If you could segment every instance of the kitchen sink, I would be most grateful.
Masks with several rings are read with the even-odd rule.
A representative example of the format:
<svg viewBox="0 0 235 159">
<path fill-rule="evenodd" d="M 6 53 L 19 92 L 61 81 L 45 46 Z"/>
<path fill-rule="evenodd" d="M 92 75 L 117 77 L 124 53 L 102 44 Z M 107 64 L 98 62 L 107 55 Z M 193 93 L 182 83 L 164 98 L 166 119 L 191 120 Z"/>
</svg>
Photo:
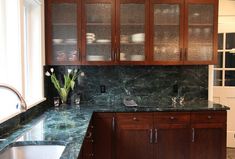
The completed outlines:
<svg viewBox="0 0 235 159">
<path fill-rule="evenodd" d="M 13 144 L 1 152 L 0 153 L 0 159 L 59 159 L 63 152 L 65 148 L 65 146 L 63 145 L 41 145 L 43 144 L 37 145 L 23 145 Z"/>
</svg>

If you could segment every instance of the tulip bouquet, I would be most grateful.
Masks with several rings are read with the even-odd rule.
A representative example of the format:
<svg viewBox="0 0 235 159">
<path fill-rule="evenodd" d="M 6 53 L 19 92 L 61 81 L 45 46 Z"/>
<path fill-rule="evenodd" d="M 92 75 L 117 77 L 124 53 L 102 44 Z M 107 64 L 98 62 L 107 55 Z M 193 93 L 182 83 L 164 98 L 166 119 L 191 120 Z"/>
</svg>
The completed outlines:
<svg viewBox="0 0 235 159">
<path fill-rule="evenodd" d="M 60 97 L 62 103 L 67 103 L 68 95 L 71 89 L 72 90 L 73 90 L 75 85 L 75 81 L 78 77 L 80 74 L 80 76 L 84 76 L 84 72 L 80 71 L 79 71 L 76 69 L 68 69 L 67 73 L 65 74 L 64 75 L 64 84 L 61 84 L 61 83 L 57 78 L 56 76 L 53 68 L 50 68 L 50 71 L 47 71 L 45 74 L 50 77 L 51 81 L 52 82 Z"/>
</svg>

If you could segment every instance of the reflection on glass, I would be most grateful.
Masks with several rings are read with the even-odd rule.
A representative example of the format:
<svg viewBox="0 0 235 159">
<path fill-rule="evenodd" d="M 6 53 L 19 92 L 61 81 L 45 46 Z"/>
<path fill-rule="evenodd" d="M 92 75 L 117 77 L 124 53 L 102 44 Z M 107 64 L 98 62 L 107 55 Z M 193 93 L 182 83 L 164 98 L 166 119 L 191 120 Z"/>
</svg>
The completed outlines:
<svg viewBox="0 0 235 159">
<path fill-rule="evenodd" d="M 179 20 L 179 14 L 180 16 L 179 9 L 179 5 L 175 4 L 155 4 L 154 7 L 154 60 L 159 61 L 165 61 L 163 60 L 170 61 L 176 61 L 180 60 L 179 31 L 180 31 Z"/>
<path fill-rule="evenodd" d="M 231 49 L 235 48 L 235 33 L 227 33 L 226 36 L 226 49 Z"/>
<path fill-rule="evenodd" d="M 218 64 L 214 66 L 216 67 L 214 68 L 222 68 L 223 66 L 223 52 L 218 52 L 218 56 L 217 54 L 218 58 Z"/>
<path fill-rule="evenodd" d="M 225 71 L 225 86 L 235 86 L 235 71 Z"/>
<path fill-rule="evenodd" d="M 235 68 L 235 54 L 234 53 L 226 52 L 225 55 L 225 67 L 228 68 Z"/>
<path fill-rule="evenodd" d="M 74 62 L 78 60 L 79 53 L 77 50 L 77 8 L 76 4 L 68 3 L 64 3 L 60 4 L 53 4 L 52 7 L 52 42 L 53 46 L 52 49 L 53 59 L 55 63 L 64 62 Z"/>
<path fill-rule="evenodd" d="M 217 71 L 214 71 L 214 86 L 222 86 L 222 71 L 218 70 L 220 71 L 215 70 Z"/>
<path fill-rule="evenodd" d="M 98 4 L 86 4 L 86 48 L 87 58 L 86 56 L 87 61 L 111 61 L 111 4 L 104 4 L 100 3 Z"/>
<path fill-rule="evenodd" d="M 197 61 L 195 60 L 203 61 L 212 60 L 213 56 L 213 17 L 214 9 L 213 5 L 209 4 L 200 5 L 196 4 L 190 4 L 189 7 L 188 28 L 188 58 L 189 62 L 190 60 Z"/>
<path fill-rule="evenodd" d="M 221 34 L 218 34 L 218 50 L 223 50 L 223 33 L 219 33 Z"/>
<path fill-rule="evenodd" d="M 145 9 L 145 5 L 143 4 L 136 4 L 131 3 L 127 4 L 121 4 L 120 9 L 120 61 L 144 61 L 145 59 Z"/>
</svg>

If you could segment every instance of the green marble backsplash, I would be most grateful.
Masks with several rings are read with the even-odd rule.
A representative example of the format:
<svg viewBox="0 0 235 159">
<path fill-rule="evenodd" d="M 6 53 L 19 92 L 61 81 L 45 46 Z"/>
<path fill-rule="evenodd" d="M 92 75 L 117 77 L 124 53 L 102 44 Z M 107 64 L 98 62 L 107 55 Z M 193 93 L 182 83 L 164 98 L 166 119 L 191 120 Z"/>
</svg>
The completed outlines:
<svg viewBox="0 0 235 159">
<path fill-rule="evenodd" d="M 187 101 L 202 99 L 208 99 L 208 66 L 44 66 L 44 70 L 45 72 L 52 67 L 54 68 L 58 78 L 62 77 L 62 74 L 66 72 L 68 68 L 76 68 L 80 69 L 85 73 L 85 77 L 79 78 L 76 82 L 75 90 L 70 93 L 70 99 L 72 99 L 74 94 L 80 93 L 82 98 L 82 102 L 90 101 L 96 104 L 121 103 L 124 96 L 128 93 L 139 102 L 148 103 L 159 101 L 163 102 L 163 101 L 171 103 L 171 97 L 176 96 L 184 96 Z M 50 101 L 53 97 L 58 96 L 49 78 L 45 75 L 45 95 Z M 105 86 L 105 93 L 101 93 L 100 86 Z"/>
</svg>

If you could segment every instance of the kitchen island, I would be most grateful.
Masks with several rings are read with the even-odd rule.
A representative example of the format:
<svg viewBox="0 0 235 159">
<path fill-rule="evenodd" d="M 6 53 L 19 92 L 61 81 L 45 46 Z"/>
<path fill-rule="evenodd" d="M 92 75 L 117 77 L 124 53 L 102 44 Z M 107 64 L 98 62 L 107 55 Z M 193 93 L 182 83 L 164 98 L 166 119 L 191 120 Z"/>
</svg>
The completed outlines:
<svg viewBox="0 0 235 159">
<path fill-rule="evenodd" d="M 200 147 L 191 146 L 186 143 L 189 142 L 199 142 L 197 133 L 198 131 L 203 137 L 203 132 L 205 128 L 209 128 L 208 135 L 213 134 L 213 132 L 217 132 L 215 136 L 211 138 L 213 139 L 221 136 L 221 140 L 215 140 L 222 144 L 220 152 L 216 152 L 222 156 L 216 156 L 220 159 L 225 159 L 226 141 L 226 111 L 230 109 L 225 106 L 206 101 L 197 101 L 193 102 L 185 102 L 184 105 L 167 105 L 158 103 L 158 105 L 145 105 L 138 107 L 126 107 L 120 104 L 106 105 L 100 105 L 89 103 L 85 103 L 80 106 L 70 106 L 55 108 L 51 108 L 44 113 L 41 117 L 32 120 L 31 122 L 21 126 L 21 128 L 11 133 L 6 139 L 6 140 L 0 143 L 0 150 L 6 149 L 8 145 L 14 142 L 26 132 L 30 130 L 35 125 L 40 121 L 44 122 L 41 131 L 37 134 L 41 134 L 40 143 L 44 142 L 53 142 L 57 141 L 65 143 L 66 147 L 60 159 L 68 159 L 87 158 L 84 154 L 87 150 L 85 145 L 93 144 L 93 138 L 91 143 L 85 143 L 86 139 L 90 140 L 91 134 L 89 133 L 89 129 L 93 129 L 94 124 L 94 130 L 92 130 L 94 134 L 100 129 L 95 126 L 104 125 L 94 118 L 105 113 L 110 125 L 111 132 L 115 131 L 115 133 L 119 132 L 127 135 L 125 129 L 130 130 L 130 123 L 139 120 L 143 126 L 144 123 L 145 127 L 141 127 L 141 125 L 137 125 L 142 132 L 146 133 L 148 139 L 148 143 L 151 149 L 157 149 L 150 152 L 149 158 L 156 155 L 159 150 L 159 146 L 155 146 L 157 143 L 162 142 L 160 137 L 155 134 L 161 135 L 162 128 L 179 128 L 181 134 L 186 134 L 188 139 L 184 140 L 189 149 L 189 152 L 185 154 L 185 158 L 192 154 L 191 148 L 194 147 L 196 155 L 201 151 Z M 116 134 L 110 134 L 111 139 L 110 140 L 111 147 L 115 144 L 116 150 L 125 153 L 117 146 L 126 142 L 123 140 L 118 140 L 123 143 L 113 142 L 113 139 L 121 136 Z M 23 141 L 23 142 L 34 141 L 36 145 L 39 140 L 36 135 Z M 130 114 L 133 121 L 125 125 L 125 118 Z M 107 156 L 111 155 L 112 158 L 116 155 L 116 151 L 112 149 L 111 152 L 107 152 Z M 95 141 L 93 146 L 94 148 L 94 152 L 96 152 L 95 148 L 103 143 L 100 144 Z M 182 113 L 183 117 L 179 116 L 179 119 L 175 113 Z M 214 151 L 208 148 L 206 151 Z M 124 156 L 116 156 L 118 159 Z M 199 141 L 210 143 L 210 141 L 202 141 Z M 96 154 L 91 153 L 91 157 Z M 165 117 L 163 113 L 168 114 Z M 96 135 L 93 135 L 96 141 Z M 103 138 L 101 135 L 99 141 Z M 179 144 L 174 147 L 179 147 L 180 143 Z M 143 121 L 138 119 L 139 116 Z M 105 136 L 103 137 L 107 138 L 110 136 Z M 103 145 L 103 149 L 107 146 Z M 79 156 L 79 154 L 83 154 L 83 156 Z M 144 118 L 142 115 L 144 112 Z M 126 156 L 132 156 L 130 154 Z M 176 129 L 171 132 L 178 130 Z M 168 137 L 169 140 L 170 133 Z"/>
</svg>

